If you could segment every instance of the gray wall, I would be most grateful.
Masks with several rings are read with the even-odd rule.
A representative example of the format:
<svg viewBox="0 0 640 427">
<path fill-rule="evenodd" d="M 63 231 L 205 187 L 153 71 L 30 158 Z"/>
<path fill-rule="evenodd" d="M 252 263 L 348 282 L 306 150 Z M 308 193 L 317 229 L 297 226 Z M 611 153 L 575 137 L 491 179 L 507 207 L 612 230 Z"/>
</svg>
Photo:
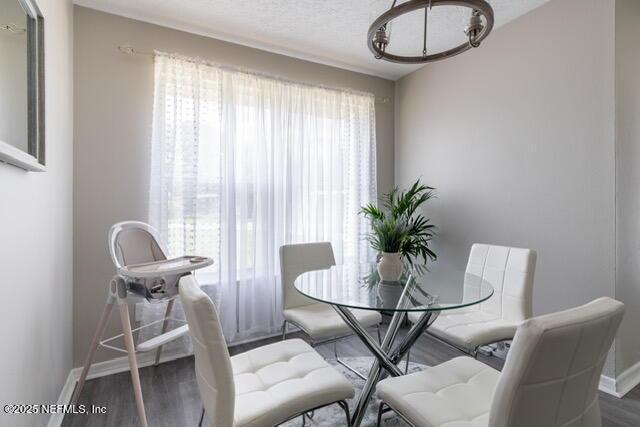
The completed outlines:
<svg viewBox="0 0 640 427">
<path fill-rule="evenodd" d="M 616 344 L 616 375 L 620 374 L 640 360 L 640 335 L 637 330 L 640 323 L 640 247 L 640 139 L 640 50 L 640 0 L 616 0 L 616 162 L 617 166 L 616 181 L 617 197 L 616 201 L 617 227 L 617 268 L 616 297 L 627 304 L 627 311 Z"/>
<path fill-rule="evenodd" d="M 70 0 L 38 0 L 46 21 L 45 45 L 46 115 L 46 149 L 47 171 L 42 173 L 29 173 L 11 166 L 0 164 L 0 286 L 0 292 L 4 297 L 0 327 L 0 403 L 55 403 L 72 365 L 72 172 L 73 168 L 72 129 L 72 76 L 73 11 Z M 46 425 L 48 416 L 9 416 L 0 412 L 0 426 L 27 426 Z"/>
<path fill-rule="evenodd" d="M 115 222 L 127 219 L 146 220 L 147 212 L 153 82 L 153 60 L 149 57 L 123 55 L 116 50 L 119 44 L 130 44 L 142 51 L 163 50 L 240 66 L 301 81 L 373 92 L 378 98 L 389 97 L 389 103 L 377 105 L 378 175 L 379 191 L 388 191 L 394 180 L 393 142 L 394 82 L 291 58 L 75 6 L 75 131 L 74 260 L 74 310 L 75 366 L 81 365 L 106 297 L 106 284 L 114 272 L 107 250 L 106 239 L 108 229 Z M 100 350 L 99 359 L 111 358 L 115 354 Z M 112 330 L 117 330 L 117 319 L 113 319 Z"/>
<path fill-rule="evenodd" d="M 614 0 L 554 0 L 495 31 L 480 48 L 443 62 L 431 64 L 399 81 L 396 88 L 396 182 L 402 186 L 419 177 L 439 190 L 439 197 L 428 210 L 440 232 L 436 247 L 441 263 L 463 268 L 472 242 L 481 242 L 532 248 L 538 251 L 534 296 L 534 313 L 539 314 L 571 307 L 604 295 L 613 296 L 615 279 L 614 142 Z M 613 361 L 611 357 L 605 371 L 613 374 Z"/>
</svg>

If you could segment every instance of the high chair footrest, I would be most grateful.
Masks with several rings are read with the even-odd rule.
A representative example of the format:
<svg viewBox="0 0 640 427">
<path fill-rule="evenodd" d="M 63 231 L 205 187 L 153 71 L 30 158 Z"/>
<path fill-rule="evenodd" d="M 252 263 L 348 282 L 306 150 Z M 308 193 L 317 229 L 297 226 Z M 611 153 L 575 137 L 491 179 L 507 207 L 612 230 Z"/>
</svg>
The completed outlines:
<svg viewBox="0 0 640 427">
<path fill-rule="evenodd" d="M 171 330 L 165 333 L 159 335 L 141 343 L 137 346 L 136 350 L 140 352 L 144 352 L 152 350 L 164 345 L 171 341 L 175 340 L 185 334 L 189 331 L 188 325 L 184 325 L 177 328 Z"/>
</svg>

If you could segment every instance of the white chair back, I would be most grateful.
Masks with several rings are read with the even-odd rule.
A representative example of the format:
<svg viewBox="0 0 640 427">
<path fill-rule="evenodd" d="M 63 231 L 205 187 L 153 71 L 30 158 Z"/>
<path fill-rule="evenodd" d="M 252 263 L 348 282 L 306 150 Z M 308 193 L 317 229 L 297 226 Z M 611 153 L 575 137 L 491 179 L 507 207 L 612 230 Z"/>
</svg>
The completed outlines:
<svg viewBox="0 0 640 427">
<path fill-rule="evenodd" d="M 283 309 L 286 309 L 308 305 L 315 302 L 304 296 L 295 290 L 294 285 L 295 279 L 301 274 L 309 271 L 329 268 L 335 264 L 334 254 L 330 242 L 318 242 L 316 243 L 292 244 L 280 246 L 280 257 L 281 285 L 283 300 Z"/>
<path fill-rule="evenodd" d="M 195 369 L 196 377 L 204 407 L 211 426 L 222 427 L 233 427 L 234 419 L 235 387 L 231 362 L 226 343 L 215 306 L 211 300 L 201 289 L 192 275 L 188 275 L 181 278 L 179 284 L 179 292 L 191 335 L 195 359 Z"/>
<path fill-rule="evenodd" d="M 598 399 L 598 384 L 606 358 L 624 313 L 624 304 L 610 298 L 600 298 L 583 306 L 527 320 L 519 327 L 496 389 L 491 407 L 489 425 L 493 427 L 514 427 L 565 426 L 600 427 L 601 421 Z"/>
<path fill-rule="evenodd" d="M 110 229 L 108 238 L 110 254 L 113 262 L 116 268 L 120 268 L 131 265 L 163 260 L 167 260 L 166 253 L 160 243 L 157 231 L 152 227 L 144 222 L 134 221 L 125 221 L 114 224 Z"/>
<path fill-rule="evenodd" d="M 467 265 L 466 272 L 480 277 L 492 285 L 495 294 L 486 301 L 473 307 L 474 308 L 494 315 L 504 320 L 515 322 L 520 322 L 532 317 L 533 280 L 536 261 L 536 252 L 530 249 L 517 248 L 483 244 L 474 244 L 471 249 Z M 465 287 L 465 299 L 469 298 L 468 292 L 480 292 L 477 286 Z"/>
</svg>

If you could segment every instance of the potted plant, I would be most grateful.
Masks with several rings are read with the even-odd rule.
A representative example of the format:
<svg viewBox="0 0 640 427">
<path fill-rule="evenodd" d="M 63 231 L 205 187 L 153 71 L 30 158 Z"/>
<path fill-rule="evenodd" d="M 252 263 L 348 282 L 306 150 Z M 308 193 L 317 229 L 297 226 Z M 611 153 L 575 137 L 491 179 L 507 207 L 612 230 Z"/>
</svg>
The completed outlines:
<svg viewBox="0 0 640 427">
<path fill-rule="evenodd" d="M 428 246 L 434 235 L 434 225 L 418 211 L 421 206 L 435 195 L 434 188 L 423 185 L 418 179 L 408 191 L 401 191 L 396 187 L 389 193 L 384 195 L 381 200 L 382 207 L 380 208 L 373 204 L 369 204 L 361 209 L 361 213 L 371 221 L 371 231 L 365 236 L 373 248 L 379 253 L 377 268 L 379 276 L 382 282 L 398 282 L 403 272 L 405 262 L 411 266 L 417 261 L 426 262 L 436 260 L 437 256 Z"/>
</svg>

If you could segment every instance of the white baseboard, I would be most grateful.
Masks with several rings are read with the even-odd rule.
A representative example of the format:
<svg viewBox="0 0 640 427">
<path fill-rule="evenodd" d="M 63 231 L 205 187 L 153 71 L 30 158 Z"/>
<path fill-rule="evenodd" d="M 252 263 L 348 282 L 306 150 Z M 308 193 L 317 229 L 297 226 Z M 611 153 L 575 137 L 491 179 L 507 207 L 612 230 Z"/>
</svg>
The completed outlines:
<svg viewBox="0 0 640 427">
<path fill-rule="evenodd" d="M 617 389 L 621 396 L 623 396 L 640 383 L 640 362 L 633 365 L 620 374 L 617 379 Z"/>
<path fill-rule="evenodd" d="M 599 390 L 616 397 L 621 398 L 640 383 L 640 362 L 638 362 L 622 372 L 616 379 L 602 375 L 600 379 Z"/>
<path fill-rule="evenodd" d="M 599 390 L 605 393 L 612 395 L 616 397 L 620 397 L 616 390 L 616 383 L 615 379 L 605 375 L 601 375 L 599 383 Z"/>
<path fill-rule="evenodd" d="M 57 404 L 59 405 L 66 404 L 70 401 L 78 378 L 74 378 L 74 370 L 72 369 L 69 373 L 58 398 Z M 62 422 L 64 417 L 64 413 L 55 413 L 50 416 L 47 427 L 59 427 Z"/>
</svg>

